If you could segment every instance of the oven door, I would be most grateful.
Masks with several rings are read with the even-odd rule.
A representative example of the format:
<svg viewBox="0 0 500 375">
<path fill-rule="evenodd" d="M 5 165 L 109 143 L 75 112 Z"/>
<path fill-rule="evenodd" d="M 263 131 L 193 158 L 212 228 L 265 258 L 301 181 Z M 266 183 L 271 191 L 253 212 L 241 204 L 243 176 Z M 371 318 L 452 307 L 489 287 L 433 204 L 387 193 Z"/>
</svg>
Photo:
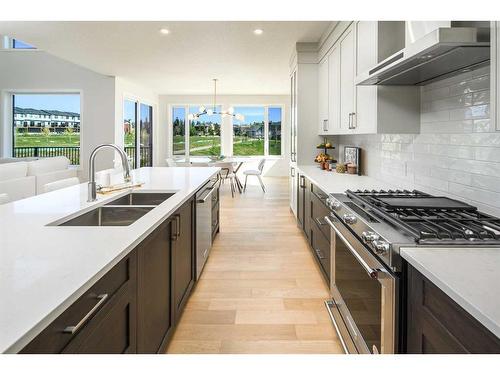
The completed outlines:
<svg viewBox="0 0 500 375">
<path fill-rule="evenodd" d="M 332 301 L 327 301 L 331 316 L 346 352 L 353 353 L 395 353 L 395 339 L 396 303 L 395 299 L 397 283 L 397 279 L 349 230 L 345 225 L 333 216 L 325 217 L 331 228 L 331 262 L 332 270 L 331 285 Z"/>
</svg>

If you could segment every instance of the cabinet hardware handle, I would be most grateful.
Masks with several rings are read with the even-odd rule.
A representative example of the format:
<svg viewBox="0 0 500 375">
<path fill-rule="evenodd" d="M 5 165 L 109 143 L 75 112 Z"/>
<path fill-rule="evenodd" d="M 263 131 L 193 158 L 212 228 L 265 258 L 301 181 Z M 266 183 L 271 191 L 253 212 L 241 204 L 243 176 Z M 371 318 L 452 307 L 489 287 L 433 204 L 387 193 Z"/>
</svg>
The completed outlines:
<svg viewBox="0 0 500 375">
<path fill-rule="evenodd" d="M 74 334 L 80 330 L 80 329 L 89 319 L 100 307 L 100 306 L 104 304 L 108 297 L 108 294 L 101 294 L 97 296 L 98 301 L 93 307 L 76 325 L 72 326 L 68 326 L 62 331 L 65 333 Z"/>
<path fill-rule="evenodd" d="M 349 113 L 348 129 L 352 129 L 352 113 Z"/>
<path fill-rule="evenodd" d="M 176 237 L 178 238 L 180 237 L 180 233 L 181 219 L 180 215 L 177 215 L 176 219 L 177 225 L 177 230 Z"/>
<path fill-rule="evenodd" d="M 355 118 L 355 112 L 352 112 L 351 117 L 351 123 L 352 129 L 356 129 L 357 125 L 356 127 Z"/>
<path fill-rule="evenodd" d="M 322 219 L 317 217 L 313 219 L 315 220 L 315 222 L 320 226 L 324 226 L 328 224 L 326 222 L 322 222 L 321 220 Z"/>
<path fill-rule="evenodd" d="M 325 119 L 323 121 L 323 131 L 328 131 L 328 121 L 329 120 Z"/>
<path fill-rule="evenodd" d="M 291 177 L 295 177 L 295 168 L 291 167 L 290 170 Z"/>
<path fill-rule="evenodd" d="M 304 188 L 306 187 L 305 184 L 305 178 L 302 174 L 300 177 L 301 181 L 300 188 Z"/>
<path fill-rule="evenodd" d="M 315 251 L 317 255 L 320 260 L 325 259 L 325 258 L 322 254 L 321 250 L 317 249 L 315 249 Z"/>
<path fill-rule="evenodd" d="M 174 226 L 175 224 L 175 228 L 172 228 L 171 231 L 171 239 L 172 241 L 176 241 L 178 237 L 178 221 L 177 216 L 178 218 L 177 214 L 172 221 L 172 225 Z"/>
</svg>

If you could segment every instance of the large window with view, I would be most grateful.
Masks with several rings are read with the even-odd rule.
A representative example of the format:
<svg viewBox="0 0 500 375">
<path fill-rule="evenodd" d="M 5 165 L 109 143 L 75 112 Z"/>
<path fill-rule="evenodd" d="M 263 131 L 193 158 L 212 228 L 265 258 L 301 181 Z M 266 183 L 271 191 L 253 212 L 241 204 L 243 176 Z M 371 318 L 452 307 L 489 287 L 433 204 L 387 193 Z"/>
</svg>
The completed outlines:
<svg viewBox="0 0 500 375">
<path fill-rule="evenodd" d="M 264 155 L 265 137 L 265 107 L 259 106 L 261 107 L 235 107 L 235 113 L 238 113 L 244 116 L 244 120 L 233 119 L 233 155 L 238 156 L 257 156 Z"/>
<path fill-rule="evenodd" d="M 173 145 L 173 155 L 186 155 L 186 132 L 185 134 L 186 108 L 183 106 L 179 107 L 172 107 L 172 123 Z"/>
<path fill-rule="evenodd" d="M 221 106 L 217 106 L 214 111 L 212 106 L 186 105 L 173 105 L 170 113 L 172 134 L 171 149 L 172 156 L 221 156 L 221 150 L 232 150 L 232 156 L 282 156 L 282 127 L 283 107 L 279 105 L 240 105 L 227 110 L 237 115 L 233 116 L 229 114 L 213 114 L 215 113 L 225 112 Z M 222 126 L 223 118 L 231 132 L 230 136 L 222 137 L 221 133 L 225 131 Z"/>
<path fill-rule="evenodd" d="M 192 156 L 219 156 L 221 153 L 221 129 L 222 119 L 220 114 L 205 114 L 198 117 L 194 116 L 199 113 L 200 107 L 198 106 L 189 106 L 189 154 Z M 217 106 L 216 111 L 220 112 L 221 108 Z M 212 107 L 206 106 L 207 109 Z"/>
<path fill-rule="evenodd" d="M 137 141 L 136 137 L 137 123 L 137 103 L 129 100 L 124 100 L 124 148 L 126 153 L 129 159 L 132 168 L 136 168 L 136 152 L 137 148 L 136 145 Z"/>
<path fill-rule="evenodd" d="M 80 93 L 55 94 L 45 93 L 23 93 L 12 95 L 13 143 L 12 155 L 17 158 L 66 156 L 73 165 L 80 165 L 80 131 L 81 127 L 80 116 Z"/>
<path fill-rule="evenodd" d="M 282 118 L 282 107 L 269 107 L 268 110 L 268 155 L 282 155 L 281 140 Z"/>
</svg>

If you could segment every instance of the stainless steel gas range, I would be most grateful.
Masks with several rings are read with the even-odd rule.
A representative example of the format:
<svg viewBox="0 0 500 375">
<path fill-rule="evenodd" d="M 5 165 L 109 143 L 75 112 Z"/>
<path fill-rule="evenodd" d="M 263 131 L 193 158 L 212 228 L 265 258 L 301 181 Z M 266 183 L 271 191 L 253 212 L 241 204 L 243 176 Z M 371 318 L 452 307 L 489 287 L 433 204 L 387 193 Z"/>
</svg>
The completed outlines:
<svg viewBox="0 0 500 375">
<path fill-rule="evenodd" d="M 401 351 L 401 325 L 402 284 L 404 279 L 403 262 L 399 248 L 424 246 L 443 247 L 478 246 L 500 246 L 500 219 L 479 212 L 476 207 L 445 197 L 434 196 L 418 191 L 399 190 L 395 191 L 348 191 L 344 194 L 330 194 L 327 203 L 332 212 L 325 219 L 331 228 L 331 299 L 326 304 L 345 351 L 349 353 L 397 353 Z"/>
</svg>

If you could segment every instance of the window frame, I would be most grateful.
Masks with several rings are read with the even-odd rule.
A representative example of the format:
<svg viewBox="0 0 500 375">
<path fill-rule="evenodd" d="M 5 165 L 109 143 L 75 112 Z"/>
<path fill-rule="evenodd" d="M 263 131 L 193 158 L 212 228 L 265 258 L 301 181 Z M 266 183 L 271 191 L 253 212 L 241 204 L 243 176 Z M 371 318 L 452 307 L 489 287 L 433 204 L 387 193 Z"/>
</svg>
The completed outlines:
<svg viewBox="0 0 500 375">
<path fill-rule="evenodd" d="M 83 170 L 82 158 L 83 152 L 85 149 L 85 131 L 83 125 L 85 120 L 84 105 L 84 92 L 80 89 L 5 89 L 0 91 L 0 104 L 1 109 L 5 109 L 2 123 L 0 123 L 0 133 L 5 140 L 0 141 L 0 155 L 3 155 L 14 158 L 15 135 L 14 132 L 14 95 L 79 95 L 80 99 L 80 146 L 79 144 L 80 154 L 79 164 L 73 164 L 72 167 L 78 170 Z"/>
</svg>

